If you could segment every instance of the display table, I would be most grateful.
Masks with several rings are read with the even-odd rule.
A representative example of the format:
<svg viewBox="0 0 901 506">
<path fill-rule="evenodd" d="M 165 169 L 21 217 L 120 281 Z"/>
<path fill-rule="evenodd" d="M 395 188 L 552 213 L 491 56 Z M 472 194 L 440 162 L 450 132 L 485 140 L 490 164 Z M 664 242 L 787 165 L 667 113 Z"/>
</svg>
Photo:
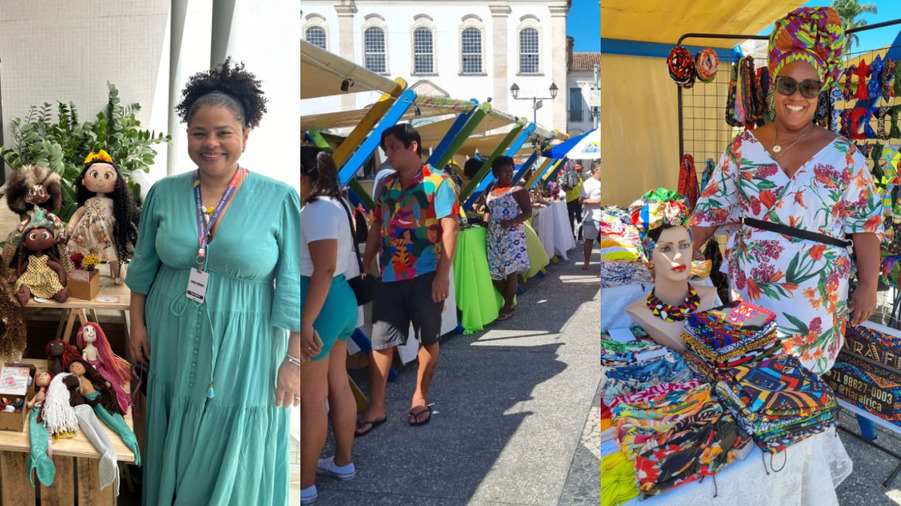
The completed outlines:
<svg viewBox="0 0 901 506">
<path fill-rule="evenodd" d="M 502 299 L 493 287 L 486 254 L 487 244 L 487 229 L 475 226 L 459 231 L 453 265 L 453 277 L 456 306 L 460 309 L 463 333 L 467 335 L 483 330 L 485 326 L 496 319 L 503 304 Z"/>
<path fill-rule="evenodd" d="M 795 505 L 826 506 L 839 504 L 835 490 L 852 472 L 853 464 L 834 428 L 793 445 L 770 459 L 770 454 L 765 454 L 755 445 L 749 454 L 742 460 L 737 460 L 730 464 L 714 477 L 709 477 L 668 490 L 659 495 L 643 499 L 636 498 L 623 504 L 634 506 L 699 506 L 704 505 L 745 506 Z"/>
<path fill-rule="evenodd" d="M 549 258 L 559 256 L 565 260 L 568 260 L 567 252 L 575 247 L 575 241 L 572 234 L 572 230 L 568 223 L 568 215 L 565 202 L 559 201 L 552 201 L 545 207 L 533 207 L 533 226 Z"/>
<path fill-rule="evenodd" d="M 71 334 L 77 317 L 82 325 L 89 320 L 89 314 L 95 323 L 97 320 L 95 310 L 111 310 L 120 311 L 125 317 L 129 308 L 131 291 L 125 284 L 115 285 L 112 279 L 106 276 L 100 276 L 100 290 L 97 296 L 91 301 L 70 297 L 66 301 L 61 303 L 51 299 L 42 302 L 32 299 L 25 307 L 26 314 L 49 308 L 63 309 L 63 314 L 57 332 L 56 338 L 59 339 L 66 335 L 66 341 Z M 126 317 L 126 335 L 128 331 L 128 320 Z"/>
<path fill-rule="evenodd" d="M 544 270 L 546 266 L 550 263 L 550 258 L 554 255 L 548 255 L 545 250 L 543 245 L 533 227 L 528 222 L 524 223 L 526 238 L 527 253 L 529 257 L 530 265 L 529 270 L 523 273 L 523 277 L 526 281 Z"/>
<path fill-rule="evenodd" d="M 56 473 L 52 486 L 46 488 L 35 479 L 36 486 L 40 486 L 41 504 L 71 504 L 116 505 L 116 493 L 114 485 L 101 490 L 98 467 L 100 455 L 80 430 L 75 438 L 60 440 L 52 444 L 53 457 Z M 25 463 L 30 450 L 29 429 L 27 423 L 24 432 L 0 430 L 0 505 L 31 506 L 35 504 L 35 488 L 31 484 L 27 475 Z M 122 441 L 119 435 L 101 423 L 116 451 L 119 462 L 131 463 L 135 461 L 134 454 Z M 22 363 L 34 364 L 38 371 L 47 370 L 48 360 L 22 359 Z M 133 430 L 132 412 L 130 407 L 124 418 L 128 426 Z M 120 478 L 123 487 L 127 476 L 123 474 Z"/>
</svg>

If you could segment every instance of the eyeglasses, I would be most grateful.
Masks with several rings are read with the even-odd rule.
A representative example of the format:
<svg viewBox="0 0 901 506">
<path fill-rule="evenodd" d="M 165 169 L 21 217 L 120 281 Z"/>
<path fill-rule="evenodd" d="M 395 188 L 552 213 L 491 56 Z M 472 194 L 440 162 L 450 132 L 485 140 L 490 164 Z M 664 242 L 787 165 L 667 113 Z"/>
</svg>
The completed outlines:
<svg viewBox="0 0 901 506">
<path fill-rule="evenodd" d="M 781 95 L 790 96 L 794 94 L 796 89 L 800 88 L 801 94 L 804 98 L 812 99 L 817 98 L 822 85 L 820 81 L 813 79 L 806 79 L 799 83 L 791 77 L 785 76 L 780 76 L 776 78 L 776 89 Z"/>
</svg>

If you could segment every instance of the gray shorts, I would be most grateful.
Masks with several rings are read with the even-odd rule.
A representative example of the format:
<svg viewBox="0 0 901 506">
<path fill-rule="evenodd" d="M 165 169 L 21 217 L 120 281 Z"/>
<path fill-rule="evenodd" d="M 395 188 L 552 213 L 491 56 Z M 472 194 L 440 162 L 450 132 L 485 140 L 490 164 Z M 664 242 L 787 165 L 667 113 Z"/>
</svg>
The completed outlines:
<svg viewBox="0 0 901 506">
<path fill-rule="evenodd" d="M 435 271 L 404 281 L 378 283 L 374 294 L 372 310 L 373 328 L 371 339 L 372 349 L 381 350 L 406 344 L 410 329 L 411 322 L 417 338 L 423 346 L 429 346 L 438 342 L 440 336 L 441 318 L 444 302 L 432 302 L 432 283 L 436 275 Z"/>
<path fill-rule="evenodd" d="M 590 217 L 586 217 L 588 218 L 583 219 L 582 225 L 583 235 L 583 239 L 593 241 L 599 236 L 600 230 L 600 225 L 599 221 L 594 220 Z"/>
</svg>

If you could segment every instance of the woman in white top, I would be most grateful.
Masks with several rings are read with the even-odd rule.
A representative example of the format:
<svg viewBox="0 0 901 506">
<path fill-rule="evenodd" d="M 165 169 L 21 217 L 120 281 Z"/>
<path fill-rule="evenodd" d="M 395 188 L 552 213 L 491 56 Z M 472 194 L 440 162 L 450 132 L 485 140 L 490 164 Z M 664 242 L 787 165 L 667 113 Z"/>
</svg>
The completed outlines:
<svg viewBox="0 0 901 506">
<path fill-rule="evenodd" d="M 301 351 L 304 359 L 310 359 L 301 369 L 301 504 L 309 504 L 316 499 L 315 475 L 317 470 L 345 480 L 353 478 L 355 470 L 351 457 L 356 419 L 356 404 L 350 388 L 346 371 L 346 342 L 354 330 L 357 319 L 356 299 L 344 275 L 349 264 L 353 262 L 352 233 L 340 192 L 335 162 L 327 152 L 313 146 L 301 146 L 301 153 L 301 315 Z M 327 435 L 326 398 L 329 405 L 337 451 L 334 457 L 319 460 Z"/>
</svg>

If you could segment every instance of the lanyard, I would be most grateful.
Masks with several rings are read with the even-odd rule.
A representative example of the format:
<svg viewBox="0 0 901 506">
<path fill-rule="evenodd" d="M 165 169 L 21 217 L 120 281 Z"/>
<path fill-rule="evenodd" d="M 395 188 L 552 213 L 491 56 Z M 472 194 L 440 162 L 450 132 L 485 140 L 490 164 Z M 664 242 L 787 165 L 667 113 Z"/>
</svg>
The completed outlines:
<svg viewBox="0 0 901 506">
<path fill-rule="evenodd" d="M 227 188 L 219 200 L 207 222 L 205 215 L 205 210 L 202 201 L 201 191 L 199 177 L 199 169 L 194 172 L 193 180 L 199 238 L 199 248 L 197 258 L 198 270 L 202 271 L 205 261 L 209 232 L 226 205 L 236 192 L 238 183 L 241 177 L 247 173 L 247 170 L 239 167 L 236 171 Z"/>
</svg>

